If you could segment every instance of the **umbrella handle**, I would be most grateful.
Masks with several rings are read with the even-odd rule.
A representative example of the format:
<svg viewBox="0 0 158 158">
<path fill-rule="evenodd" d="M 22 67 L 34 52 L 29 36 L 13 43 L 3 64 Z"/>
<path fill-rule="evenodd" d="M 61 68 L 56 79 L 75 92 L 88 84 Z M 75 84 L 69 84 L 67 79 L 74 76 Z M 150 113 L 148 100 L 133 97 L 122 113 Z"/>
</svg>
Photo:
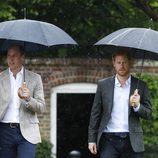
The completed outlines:
<svg viewBox="0 0 158 158">
<path fill-rule="evenodd" d="M 27 88 L 27 87 L 25 80 L 22 84 L 22 88 Z"/>
</svg>

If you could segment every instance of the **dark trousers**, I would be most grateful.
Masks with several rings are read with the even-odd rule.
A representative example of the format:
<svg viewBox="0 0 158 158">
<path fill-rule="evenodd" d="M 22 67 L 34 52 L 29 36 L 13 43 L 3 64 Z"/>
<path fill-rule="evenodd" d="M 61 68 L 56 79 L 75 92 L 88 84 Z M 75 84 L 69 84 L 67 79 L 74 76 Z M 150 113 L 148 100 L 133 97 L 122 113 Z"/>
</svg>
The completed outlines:
<svg viewBox="0 0 158 158">
<path fill-rule="evenodd" d="M 10 124 L 8 123 L 0 123 L 0 158 L 35 158 L 35 145 L 28 142 L 22 135 L 20 131 L 20 127 L 18 126 L 10 126 Z"/>
<path fill-rule="evenodd" d="M 100 158 L 143 158 L 143 152 L 139 153 L 134 152 L 131 145 L 130 141 L 129 136 L 128 136 L 124 138 L 120 138 L 119 136 L 107 134 L 103 134 L 100 141 L 99 151 L 100 153 Z"/>
</svg>

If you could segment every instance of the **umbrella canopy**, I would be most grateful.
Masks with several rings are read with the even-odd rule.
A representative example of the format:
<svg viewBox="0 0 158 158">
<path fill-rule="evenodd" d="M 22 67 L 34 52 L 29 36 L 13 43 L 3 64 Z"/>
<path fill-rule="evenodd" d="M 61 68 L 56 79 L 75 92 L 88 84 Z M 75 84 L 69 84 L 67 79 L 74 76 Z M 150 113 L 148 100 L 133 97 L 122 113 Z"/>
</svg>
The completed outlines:
<svg viewBox="0 0 158 158">
<path fill-rule="evenodd" d="M 0 51 L 6 51 L 8 47 L 12 44 L 18 44 L 22 46 L 24 46 L 25 52 L 29 52 L 38 51 L 44 50 L 50 48 L 54 46 L 67 45 L 77 45 L 77 44 L 68 34 L 58 27 L 52 24 L 44 22 L 33 20 L 23 19 L 19 19 L 21 20 L 16 20 L 1 22 L 0 25 Z"/>
<path fill-rule="evenodd" d="M 77 44 L 68 34 L 58 27 L 49 23 L 33 20 L 23 19 L 19 19 L 21 20 L 16 20 L 1 22 L 0 25 L 0 52 L 4 52 L 12 45 L 18 45 L 23 47 L 25 52 L 26 53 L 39 51 L 40 52 L 49 48 L 55 47 L 58 46 L 77 45 Z M 25 81 L 25 67 L 24 69 L 24 83 Z"/>
<path fill-rule="evenodd" d="M 124 28 L 119 30 L 118 30 L 110 34 L 98 41 L 95 45 L 100 45 L 109 46 L 109 48 L 113 47 L 117 49 L 118 47 L 122 48 L 131 48 L 133 57 L 136 58 L 142 58 L 158 60 L 158 43 L 157 45 L 158 39 L 158 32 L 154 30 L 145 28 Z"/>
</svg>

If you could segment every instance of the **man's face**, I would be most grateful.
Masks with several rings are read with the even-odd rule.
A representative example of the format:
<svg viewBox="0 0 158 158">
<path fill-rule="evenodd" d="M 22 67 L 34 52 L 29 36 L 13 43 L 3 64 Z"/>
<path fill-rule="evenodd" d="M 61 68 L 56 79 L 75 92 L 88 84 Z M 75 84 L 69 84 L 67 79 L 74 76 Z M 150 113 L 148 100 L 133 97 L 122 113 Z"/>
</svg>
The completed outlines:
<svg viewBox="0 0 158 158">
<path fill-rule="evenodd" d="M 23 56 L 20 51 L 20 48 L 16 46 L 14 46 L 10 48 L 7 53 L 7 61 L 9 68 L 10 66 L 11 71 L 15 71 L 20 69 L 23 63 Z"/>
<path fill-rule="evenodd" d="M 117 74 L 122 77 L 125 77 L 129 75 L 130 67 L 130 62 L 128 58 L 124 55 L 120 55 L 122 54 L 118 55 L 113 59 L 113 65 L 116 72 L 116 74 Z"/>
</svg>

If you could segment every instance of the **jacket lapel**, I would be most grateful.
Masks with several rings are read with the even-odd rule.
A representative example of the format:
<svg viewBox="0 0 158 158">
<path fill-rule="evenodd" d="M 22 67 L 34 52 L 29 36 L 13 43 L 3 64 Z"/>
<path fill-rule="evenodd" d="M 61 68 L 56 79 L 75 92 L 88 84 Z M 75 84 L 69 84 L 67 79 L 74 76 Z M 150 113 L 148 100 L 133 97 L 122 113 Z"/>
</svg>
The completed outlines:
<svg viewBox="0 0 158 158">
<path fill-rule="evenodd" d="M 115 80 L 115 76 L 113 76 L 110 80 L 109 84 L 109 88 L 108 91 L 109 97 L 112 97 L 108 100 L 111 101 L 109 103 L 110 109 L 110 113 L 111 113 L 113 106 L 114 90 Z"/>
<path fill-rule="evenodd" d="M 30 82 L 30 79 L 29 74 L 27 69 L 26 68 L 24 72 L 25 74 L 25 78 L 26 86 L 29 87 L 30 85 L 29 86 Z M 25 106 L 25 103 L 26 102 L 20 99 L 20 101 L 21 105 L 23 105 L 24 104 Z M 21 110 L 24 106 L 21 106 L 20 107 L 20 112 Z M 23 82 L 24 82 L 24 73 L 23 75 Z M 23 83 L 22 83 L 22 84 L 23 84 Z"/>
<path fill-rule="evenodd" d="M 137 87 L 137 79 L 132 76 L 131 77 L 131 82 L 130 95 L 132 95 Z"/>
<path fill-rule="evenodd" d="M 25 69 L 25 81 L 27 86 L 29 86 L 30 81 L 30 77 L 27 69 Z"/>
</svg>

